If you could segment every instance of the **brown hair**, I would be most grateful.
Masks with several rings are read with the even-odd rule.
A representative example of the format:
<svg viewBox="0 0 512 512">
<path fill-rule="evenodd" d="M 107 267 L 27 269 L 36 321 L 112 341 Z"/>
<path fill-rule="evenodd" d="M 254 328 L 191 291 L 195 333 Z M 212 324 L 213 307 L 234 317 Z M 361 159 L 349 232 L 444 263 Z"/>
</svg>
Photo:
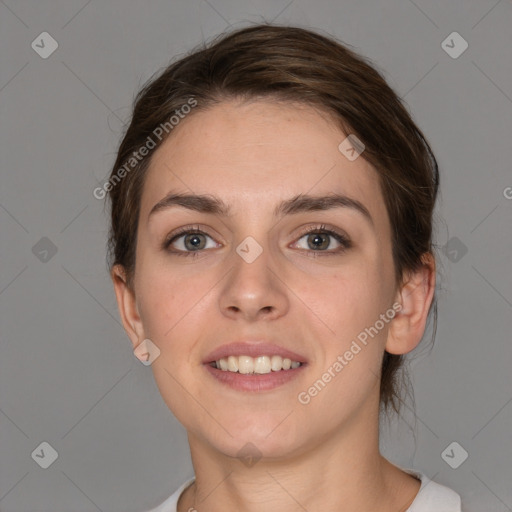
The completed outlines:
<svg viewBox="0 0 512 512">
<path fill-rule="evenodd" d="M 302 28 L 264 24 L 244 28 L 221 36 L 170 65 L 156 77 L 152 77 L 135 98 L 132 118 L 120 145 L 107 188 L 111 202 L 111 222 L 108 245 L 110 269 L 116 264 L 124 266 L 129 286 L 133 286 L 138 221 L 143 184 L 152 152 L 141 158 L 138 152 L 151 139 L 156 149 L 172 131 L 168 120 L 193 99 L 197 103 L 191 114 L 227 99 L 247 100 L 265 98 L 307 104 L 331 116 L 345 134 L 355 134 L 365 145 L 363 157 L 374 166 L 379 175 L 381 188 L 392 229 L 393 258 L 397 285 L 402 283 L 406 273 L 420 268 L 425 254 L 434 255 L 432 240 L 432 220 L 439 182 L 438 165 L 430 146 L 399 98 L 369 60 L 357 54 L 352 48 L 333 39 Z M 384 409 L 391 407 L 398 412 L 402 394 L 398 378 L 404 357 L 385 352 L 382 364 L 380 399 Z M 434 336 L 437 322 L 437 302 L 435 296 L 429 312 L 434 314 Z M 155 137 L 155 128 L 166 124 L 165 136 Z M 130 160 L 132 169 L 125 167 Z M 126 172 L 119 173 L 123 165 Z"/>
</svg>

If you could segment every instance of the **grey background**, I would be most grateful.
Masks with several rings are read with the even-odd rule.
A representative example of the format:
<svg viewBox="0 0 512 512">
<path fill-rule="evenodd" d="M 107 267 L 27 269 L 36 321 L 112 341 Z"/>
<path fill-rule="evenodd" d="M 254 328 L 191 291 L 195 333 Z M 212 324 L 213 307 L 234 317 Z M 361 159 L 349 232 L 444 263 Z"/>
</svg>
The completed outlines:
<svg viewBox="0 0 512 512">
<path fill-rule="evenodd" d="M 375 63 L 407 105 L 432 145 L 441 166 L 442 189 L 438 210 L 437 242 L 440 248 L 439 327 L 432 351 L 427 338 L 410 365 L 416 400 L 416 415 L 410 406 L 400 420 L 383 425 L 382 450 L 394 463 L 419 469 L 462 494 L 466 512 L 512 510 L 512 385 L 510 381 L 512 284 L 511 243 L 512 179 L 512 1 L 421 1 L 245 0 L 133 1 L 61 0 L 0 0 L 1 223 L 0 268 L 1 343 L 0 348 L 0 511 L 140 511 L 157 505 L 192 474 L 185 432 L 161 399 L 150 369 L 134 358 L 129 340 L 121 326 L 112 286 L 105 268 L 107 215 L 91 191 L 108 175 L 135 92 L 156 71 L 183 52 L 226 29 L 264 20 L 313 28 L 346 41 Z M 470 454 L 459 468 L 453 470 L 440 455 L 455 440 Z M 470 44 L 457 59 L 450 57 L 440 44 L 455 30 Z M 45 470 L 30 455 L 45 440 L 59 453 L 56 461 Z M 45 60 L 30 45 L 45 30 L 60 46 Z"/>
</svg>

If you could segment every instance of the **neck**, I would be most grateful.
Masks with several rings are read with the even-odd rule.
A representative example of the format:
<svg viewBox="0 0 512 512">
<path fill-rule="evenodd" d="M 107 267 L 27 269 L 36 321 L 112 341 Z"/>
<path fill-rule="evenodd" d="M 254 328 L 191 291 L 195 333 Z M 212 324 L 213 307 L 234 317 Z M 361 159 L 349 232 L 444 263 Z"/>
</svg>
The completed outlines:
<svg viewBox="0 0 512 512">
<path fill-rule="evenodd" d="M 251 466 L 245 465 L 237 458 L 228 457 L 189 432 L 189 440 L 193 465 L 196 477 L 194 484 L 183 493 L 178 506 L 179 512 L 191 510 L 215 512 L 229 510 L 252 512 L 261 511 L 264 507 L 283 512 L 295 512 L 299 510 L 341 510 L 348 512 L 406 510 L 418 492 L 419 482 L 392 465 L 379 454 L 378 418 L 363 415 L 360 419 L 297 450 L 290 457 L 275 459 L 265 456 Z"/>
</svg>

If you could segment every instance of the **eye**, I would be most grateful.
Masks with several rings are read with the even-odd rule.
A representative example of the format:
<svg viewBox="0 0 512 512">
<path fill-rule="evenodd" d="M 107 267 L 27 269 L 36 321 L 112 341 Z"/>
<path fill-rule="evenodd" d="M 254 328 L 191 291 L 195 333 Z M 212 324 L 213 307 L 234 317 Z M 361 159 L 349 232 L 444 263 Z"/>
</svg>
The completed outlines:
<svg viewBox="0 0 512 512">
<path fill-rule="evenodd" d="M 184 227 L 168 236 L 164 242 L 163 247 L 170 252 L 182 256 L 195 256 L 197 252 L 207 249 L 215 248 L 219 246 L 209 235 L 197 227 Z"/>
<path fill-rule="evenodd" d="M 351 242 L 346 236 L 332 229 L 328 229 L 323 225 L 310 227 L 301 233 L 301 236 L 295 244 L 298 248 L 308 251 L 321 252 L 326 252 L 327 254 L 340 253 L 351 247 Z M 304 242 L 300 243 L 302 239 Z"/>
</svg>

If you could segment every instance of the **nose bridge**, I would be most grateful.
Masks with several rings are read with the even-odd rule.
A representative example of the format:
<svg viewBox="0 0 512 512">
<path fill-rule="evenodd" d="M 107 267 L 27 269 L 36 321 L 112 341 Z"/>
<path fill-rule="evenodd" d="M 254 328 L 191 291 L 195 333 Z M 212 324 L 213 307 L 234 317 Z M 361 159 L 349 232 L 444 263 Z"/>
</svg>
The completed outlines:
<svg viewBox="0 0 512 512">
<path fill-rule="evenodd" d="M 241 316 L 247 319 L 255 319 L 262 315 L 276 317 L 285 313 L 288 306 L 288 301 L 285 287 L 280 280 L 275 277 L 277 265 L 272 251 L 262 236 L 257 241 L 253 236 L 248 236 L 234 248 L 231 259 L 232 269 L 228 276 L 221 293 L 219 305 L 223 313 L 229 315 Z"/>
</svg>

